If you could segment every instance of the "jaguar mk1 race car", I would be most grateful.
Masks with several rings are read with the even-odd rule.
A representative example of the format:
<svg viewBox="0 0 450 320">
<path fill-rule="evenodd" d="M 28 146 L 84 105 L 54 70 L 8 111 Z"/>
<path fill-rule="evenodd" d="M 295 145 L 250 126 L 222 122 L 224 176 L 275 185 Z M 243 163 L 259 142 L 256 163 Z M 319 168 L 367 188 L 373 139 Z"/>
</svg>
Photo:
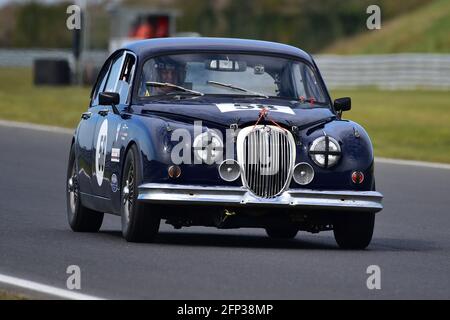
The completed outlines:
<svg viewBox="0 0 450 320">
<path fill-rule="evenodd" d="M 123 237 L 128 241 L 154 241 L 162 219 L 176 228 L 187 226 L 213 226 L 218 228 L 263 227 L 269 236 L 275 238 L 294 238 L 299 230 L 315 233 L 332 229 L 339 247 L 360 249 L 368 246 L 373 235 L 375 213 L 382 210 L 382 195 L 375 191 L 374 158 L 371 142 L 365 130 L 355 122 L 342 119 L 342 112 L 351 109 L 351 98 L 331 99 L 317 66 L 311 56 L 298 48 L 277 43 L 248 40 L 212 38 L 167 38 L 135 42 L 113 53 L 106 61 L 93 88 L 89 109 L 84 113 L 72 139 L 67 176 L 67 207 L 69 224 L 74 231 L 95 232 L 100 229 L 105 212 L 121 216 Z"/>
</svg>

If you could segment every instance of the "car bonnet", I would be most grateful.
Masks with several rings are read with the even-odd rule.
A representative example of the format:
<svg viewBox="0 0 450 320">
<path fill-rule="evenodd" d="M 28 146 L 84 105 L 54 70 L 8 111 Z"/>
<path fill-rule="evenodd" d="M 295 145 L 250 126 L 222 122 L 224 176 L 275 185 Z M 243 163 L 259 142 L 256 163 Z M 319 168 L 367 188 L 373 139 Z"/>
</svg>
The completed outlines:
<svg viewBox="0 0 450 320">
<path fill-rule="evenodd" d="M 319 107 L 308 104 L 302 108 L 288 102 L 266 103 L 260 102 L 256 103 L 240 102 L 217 102 L 215 103 L 196 104 L 182 103 L 176 103 L 172 104 L 168 103 L 152 103 L 133 107 L 134 113 L 140 113 L 144 115 L 156 115 L 169 118 L 174 118 L 178 121 L 192 122 L 197 120 L 215 123 L 226 126 L 236 123 L 241 126 L 254 124 L 258 119 L 262 109 L 268 110 L 266 118 L 266 121 L 278 123 L 287 126 L 303 126 L 321 121 L 325 119 L 334 118 L 335 114 L 328 108 Z"/>
</svg>

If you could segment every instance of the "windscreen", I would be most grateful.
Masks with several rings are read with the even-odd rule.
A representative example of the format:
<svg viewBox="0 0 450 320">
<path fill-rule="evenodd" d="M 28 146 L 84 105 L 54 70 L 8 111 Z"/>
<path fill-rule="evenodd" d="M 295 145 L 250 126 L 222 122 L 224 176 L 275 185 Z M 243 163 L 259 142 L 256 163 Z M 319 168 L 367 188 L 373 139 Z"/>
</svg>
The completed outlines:
<svg viewBox="0 0 450 320">
<path fill-rule="evenodd" d="M 320 104 L 328 104 L 324 91 L 313 69 L 307 64 L 299 60 L 295 60 L 282 57 L 244 54 L 219 54 L 200 53 L 196 54 L 181 54 L 160 56 L 147 60 L 143 67 L 140 82 L 139 97 L 148 97 L 164 95 L 179 90 L 173 86 L 165 86 L 161 84 L 171 84 L 208 95 L 226 95 L 245 96 L 260 95 L 297 100 L 301 99 L 312 100 Z"/>
</svg>

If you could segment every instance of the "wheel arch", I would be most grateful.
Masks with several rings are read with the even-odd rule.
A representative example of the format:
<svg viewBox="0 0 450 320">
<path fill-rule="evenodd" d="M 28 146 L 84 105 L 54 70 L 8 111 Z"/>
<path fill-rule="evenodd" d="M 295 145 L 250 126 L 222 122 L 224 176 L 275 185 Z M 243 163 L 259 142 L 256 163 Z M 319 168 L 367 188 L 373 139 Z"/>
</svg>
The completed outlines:
<svg viewBox="0 0 450 320">
<path fill-rule="evenodd" d="M 120 167 L 121 173 L 121 177 L 123 177 L 124 170 L 126 157 L 127 157 L 128 153 L 134 144 L 140 151 L 140 149 L 138 143 L 134 140 L 130 140 L 126 146 L 124 150 L 124 151 L 123 161 L 121 161 L 121 169 Z M 139 159 L 139 163 L 141 164 L 142 163 L 141 159 Z M 141 157 L 140 152 L 138 156 L 139 158 Z M 140 169 L 142 169 L 141 167 Z"/>
</svg>

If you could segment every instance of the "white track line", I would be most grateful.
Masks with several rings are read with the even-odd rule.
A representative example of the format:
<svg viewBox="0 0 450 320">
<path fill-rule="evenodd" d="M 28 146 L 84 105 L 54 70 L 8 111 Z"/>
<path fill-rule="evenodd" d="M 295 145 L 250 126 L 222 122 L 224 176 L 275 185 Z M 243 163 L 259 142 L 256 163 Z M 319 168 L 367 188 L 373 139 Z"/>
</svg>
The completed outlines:
<svg viewBox="0 0 450 320">
<path fill-rule="evenodd" d="M 0 283 L 2 283 L 13 286 L 41 293 L 60 298 L 74 300 L 105 300 L 98 297 L 83 294 L 46 285 L 35 282 L 22 279 L 5 275 L 0 274 Z"/>
<path fill-rule="evenodd" d="M 441 163 L 437 163 L 420 161 L 408 160 L 398 159 L 384 158 L 380 158 L 376 157 L 375 159 L 375 163 L 382 163 L 398 165 L 407 166 L 425 167 L 430 168 L 443 169 L 450 170 L 450 164 Z"/>
<path fill-rule="evenodd" d="M 42 125 L 34 124 L 30 123 L 10 121 L 4 120 L 0 120 L 0 126 L 20 128 L 50 132 L 68 134 L 73 134 L 74 130 L 59 127 Z M 375 160 L 376 163 L 382 163 L 398 165 L 411 166 L 433 168 L 450 170 L 450 164 L 438 163 L 419 161 L 405 160 L 401 159 L 381 158 L 376 157 Z"/>
<path fill-rule="evenodd" d="M 0 120 L 0 124 L 1 126 L 17 128 L 36 130 L 41 131 L 58 133 L 67 134 L 73 134 L 75 130 L 60 127 L 43 125 L 29 123 L 12 121 Z"/>
</svg>

